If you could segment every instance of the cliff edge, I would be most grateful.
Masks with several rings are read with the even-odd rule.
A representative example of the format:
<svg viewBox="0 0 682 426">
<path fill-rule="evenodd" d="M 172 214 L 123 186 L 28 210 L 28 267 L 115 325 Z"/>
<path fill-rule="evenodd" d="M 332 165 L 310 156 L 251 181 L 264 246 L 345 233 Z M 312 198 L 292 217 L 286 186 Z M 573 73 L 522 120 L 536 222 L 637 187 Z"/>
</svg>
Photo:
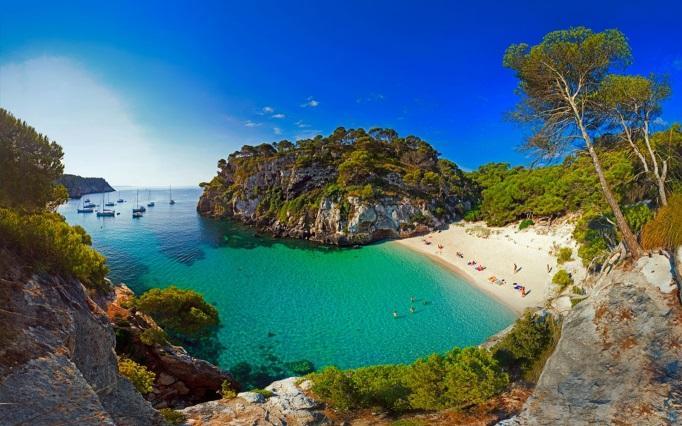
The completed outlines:
<svg viewBox="0 0 682 426">
<path fill-rule="evenodd" d="M 25 272 L 21 262 L 6 251 L 0 254 L 0 394 L 0 424 L 52 425 L 57 424 L 98 425 L 163 425 L 161 417 L 135 389 L 132 384 L 118 374 L 114 332 L 105 313 L 89 297 L 80 282 L 51 275 L 32 274 Z"/>
<path fill-rule="evenodd" d="M 635 264 L 616 269 L 596 282 L 590 297 L 576 305 L 565 319 L 560 340 L 554 353 L 547 362 L 536 388 L 519 416 L 506 424 L 538 425 L 637 424 L 658 425 L 679 424 L 682 420 L 682 308 L 678 301 L 669 259 L 661 254 L 639 259 Z"/>
</svg>

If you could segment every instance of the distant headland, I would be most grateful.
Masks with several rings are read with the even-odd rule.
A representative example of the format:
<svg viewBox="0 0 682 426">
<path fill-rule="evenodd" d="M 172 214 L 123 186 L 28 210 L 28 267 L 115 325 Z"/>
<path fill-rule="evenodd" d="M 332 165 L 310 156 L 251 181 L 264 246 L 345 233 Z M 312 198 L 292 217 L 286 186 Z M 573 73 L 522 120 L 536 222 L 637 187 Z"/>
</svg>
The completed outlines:
<svg viewBox="0 0 682 426">
<path fill-rule="evenodd" d="M 77 175 L 63 174 L 56 182 L 64 186 L 67 190 L 69 198 L 81 198 L 83 195 L 93 193 L 112 192 L 116 190 L 103 178 L 97 177 L 82 177 Z"/>
</svg>

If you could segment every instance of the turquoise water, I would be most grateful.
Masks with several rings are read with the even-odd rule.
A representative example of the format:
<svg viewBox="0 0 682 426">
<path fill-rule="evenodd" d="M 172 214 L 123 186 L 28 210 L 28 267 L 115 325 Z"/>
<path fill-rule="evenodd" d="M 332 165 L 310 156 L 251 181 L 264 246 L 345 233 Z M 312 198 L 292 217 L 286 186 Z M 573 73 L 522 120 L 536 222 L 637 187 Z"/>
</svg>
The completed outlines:
<svg viewBox="0 0 682 426">
<path fill-rule="evenodd" d="M 216 336 L 222 347 L 216 355 L 224 369 L 243 361 L 276 372 L 289 362 L 306 359 L 318 367 L 330 364 L 345 368 L 384 363 L 410 362 L 421 356 L 459 346 L 475 345 L 507 326 L 515 319 L 512 312 L 439 265 L 394 243 L 377 244 L 357 249 L 329 249 L 298 241 L 284 241 L 255 236 L 254 232 L 232 223 L 201 218 L 195 211 L 200 189 L 179 189 L 172 192 L 177 203 L 169 206 L 167 190 L 151 191 L 157 204 L 140 219 L 131 219 L 131 209 L 135 202 L 135 190 L 122 191 L 120 195 L 129 202 L 115 207 L 122 214 L 112 219 L 75 213 L 79 201 L 73 200 L 61 207 L 60 211 L 70 223 L 83 226 L 92 236 L 94 246 L 108 257 L 112 280 L 125 282 L 137 293 L 171 284 L 199 291 L 219 309 L 222 325 Z M 415 314 L 409 312 L 412 296 L 417 297 Z M 101 194 L 88 196 L 94 203 L 101 203 Z M 397 320 L 392 315 L 394 309 L 401 315 Z M 145 191 L 139 200 L 147 203 Z M 115 201 L 119 194 L 113 193 L 109 196 Z"/>
</svg>

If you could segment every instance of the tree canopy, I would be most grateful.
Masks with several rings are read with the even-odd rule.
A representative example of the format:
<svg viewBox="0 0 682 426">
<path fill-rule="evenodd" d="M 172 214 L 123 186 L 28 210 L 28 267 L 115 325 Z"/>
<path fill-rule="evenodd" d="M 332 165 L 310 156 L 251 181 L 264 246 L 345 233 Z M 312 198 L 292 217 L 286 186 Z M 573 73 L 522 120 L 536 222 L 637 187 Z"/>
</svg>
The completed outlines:
<svg viewBox="0 0 682 426">
<path fill-rule="evenodd" d="M 4 109 L 0 108 L 0 207 L 34 211 L 53 208 L 65 201 L 67 197 L 66 190 L 61 186 L 56 185 L 55 181 L 63 174 L 63 154 L 61 146 L 42 135 Z"/>
</svg>

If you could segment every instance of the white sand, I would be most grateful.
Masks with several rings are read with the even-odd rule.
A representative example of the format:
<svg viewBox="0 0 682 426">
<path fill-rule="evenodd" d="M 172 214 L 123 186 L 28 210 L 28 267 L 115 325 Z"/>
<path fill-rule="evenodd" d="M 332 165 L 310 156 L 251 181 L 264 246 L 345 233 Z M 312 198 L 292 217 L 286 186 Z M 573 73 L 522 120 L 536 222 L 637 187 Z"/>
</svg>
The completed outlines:
<svg viewBox="0 0 682 426">
<path fill-rule="evenodd" d="M 586 274 L 577 257 L 576 243 L 571 236 L 574 227 L 568 223 L 550 226 L 536 225 L 519 232 L 517 223 L 501 228 L 487 227 L 482 223 L 455 223 L 446 230 L 422 236 L 400 240 L 394 242 L 429 256 L 465 278 L 469 282 L 491 295 L 519 314 L 527 308 L 542 307 L 548 299 L 557 289 L 551 282 L 552 277 L 558 269 L 557 261 L 553 248 L 558 247 L 572 247 L 574 260 L 560 267 L 573 274 L 575 282 L 579 282 Z M 514 281 L 526 287 L 527 295 L 522 297 L 521 292 L 513 289 Z M 483 271 L 478 271 L 466 263 L 473 260 L 487 268 Z M 507 280 L 505 285 L 492 284 L 488 279 L 492 276 Z M 464 254 L 464 258 L 460 258 L 455 254 L 459 251 Z M 513 272 L 515 263 L 520 269 L 517 273 Z M 547 272 L 547 264 L 551 267 L 551 272 Z M 424 240 L 431 241 L 430 245 L 425 244 Z M 482 236 L 489 231 L 489 237 Z M 443 249 L 439 249 L 438 244 L 443 245 Z"/>
</svg>

